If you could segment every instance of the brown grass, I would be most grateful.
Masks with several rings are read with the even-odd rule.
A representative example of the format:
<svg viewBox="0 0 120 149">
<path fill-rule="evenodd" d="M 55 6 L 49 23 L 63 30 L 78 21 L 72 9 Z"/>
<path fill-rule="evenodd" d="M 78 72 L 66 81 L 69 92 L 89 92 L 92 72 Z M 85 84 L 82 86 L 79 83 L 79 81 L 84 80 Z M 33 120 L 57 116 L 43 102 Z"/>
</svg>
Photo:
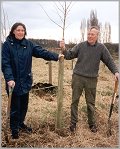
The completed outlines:
<svg viewBox="0 0 120 149">
<path fill-rule="evenodd" d="M 79 106 L 79 120 L 77 126 L 77 130 L 75 134 L 71 134 L 69 130 L 70 118 L 71 93 L 71 79 L 73 70 L 71 70 L 71 61 L 65 61 L 64 66 L 65 67 L 64 72 L 64 87 L 63 112 L 63 120 L 62 125 L 63 127 L 61 131 L 56 131 L 55 129 L 57 101 L 57 96 L 50 94 L 44 94 L 40 96 L 35 95 L 31 90 L 30 95 L 29 107 L 26 118 L 26 123 L 33 128 L 33 134 L 27 134 L 20 131 L 20 138 L 16 141 L 12 141 L 10 131 L 8 131 L 10 142 L 9 144 L 6 144 L 4 136 L 4 130 L 6 119 L 7 96 L 5 90 L 4 79 L 2 75 L 2 141 L 2 146 L 13 147 L 37 147 L 35 148 L 50 147 L 48 148 L 56 147 L 54 148 L 60 147 L 64 148 L 65 147 L 69 148 L 72 147 L 76 148 L 78 147 L 82 148 L 83 147 L 96 147 L 96 148 L 100 147 L 105 148 L 107 147 L 118 148 L 118 102 L 116 99 L 112 116 L 112 135 L 109 137 L 107 137 L 107 123 L 110 105 L 112 97 L 114 85 L 114 78 L 110 71 L 101 63 L 100 67 L 98 83 L 97 89 L 96 108 L 96 120 L 98 127 L 98 132 L 95 134 L 90 131 L 88 127 L 87 120 L 86 105 L 85 103 L 84 92 L 80 99 Z M 33 58 L 33 66 L 34 84 L 39 82 L 44 83 L 48 83 L 48 65 L 45 60 Z M 58 62 L 52 62 L 53 74 L 53 85 L 57 86 L 58 82 Z M 115 60 L 116 64 L 118 64 L 118 59 Z"/>
</svg>

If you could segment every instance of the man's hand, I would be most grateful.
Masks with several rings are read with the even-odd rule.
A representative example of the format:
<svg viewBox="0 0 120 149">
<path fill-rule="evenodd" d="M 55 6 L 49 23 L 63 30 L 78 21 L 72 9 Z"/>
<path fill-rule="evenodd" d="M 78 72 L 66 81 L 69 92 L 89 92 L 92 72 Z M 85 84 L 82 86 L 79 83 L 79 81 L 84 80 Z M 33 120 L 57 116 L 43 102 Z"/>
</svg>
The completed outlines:
<svg viewBox="0 0 120 149">
<path fill-rule="evenodd" d="M 61 42 L 60 40 L 60 46 L 59 44 L 60 48 L 65 49 L 65 43 L 63 39 Z"/>
<path fill-rule="evenodd" d="M 12 80 L 7 82 L 8 86 L 14 88 L 15 84 L 16 83 Z"/>
</svg>

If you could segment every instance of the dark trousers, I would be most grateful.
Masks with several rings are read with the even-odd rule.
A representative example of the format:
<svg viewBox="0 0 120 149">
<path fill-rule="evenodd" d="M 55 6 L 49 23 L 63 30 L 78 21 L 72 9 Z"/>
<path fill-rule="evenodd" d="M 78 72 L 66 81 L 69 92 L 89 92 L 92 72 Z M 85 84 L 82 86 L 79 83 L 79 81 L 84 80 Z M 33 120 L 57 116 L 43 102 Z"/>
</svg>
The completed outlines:
<svg viewBox="0 0 120 149">
<path fill-rule="evenodd" d="M 19 130 L 19 126 L 24 122 L 28 107 L 29 95 L 29 93 L 24 94 L 19 96 L 17 95 L 13 92 L 11 101 L 11 105 L 10 118 L 10 128 L 13 132 L 15 130 L 17 131 Z"/>
<path fill-rule="evenodd" d="M 80 97 L 82 94 L 84 88 L 85 93 L 85 97 L 87 106 L 88 122 L 89 125 L 91 125 L 95 124 L 95 106 L 96 90 L 97 82 L 97 78 L 93 78 L 80 76 L 75 74 L 73 74 L 72 79 L 72 95 L 71 112 L 71 123 L 77 123 L 78 121 L 78 105 Z"/>
</svg>

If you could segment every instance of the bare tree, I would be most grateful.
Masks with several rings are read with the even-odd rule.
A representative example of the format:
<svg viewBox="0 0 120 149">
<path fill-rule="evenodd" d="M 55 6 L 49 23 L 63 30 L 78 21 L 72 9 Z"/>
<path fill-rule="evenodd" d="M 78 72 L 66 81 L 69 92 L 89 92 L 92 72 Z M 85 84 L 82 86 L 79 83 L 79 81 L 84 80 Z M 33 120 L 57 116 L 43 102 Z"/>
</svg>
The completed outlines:
<svg viewBox="0 0 120 149">
<path fill-rule="evenodd" d="M 107 21 L 105 24 L 106 36 L 106 42 L 109 43 L 111 42 L 111 26 Z"/>
<path fill-rule="evenodd" d="M 111 27 L 110 23 L 106 22 L 105 23 L 103 30 L 103 43 L 110 43 L 111 41 Z"/>
<path fill-rule="evenodd" d="M 7 33 L 10 29 L 9 21 L 8 17 L 7 12 L 6 13 L 2 5 L 1 6 L 1 38 L 2 42 L 4 42 L 7 35 Z"/>
<path fill-rule="evenodd" d="M 99 30 L 98 41 L 101 42 L 102 42 L 102 23 L 99 23 Z"/>
<path fill-rule="evenodd" d="M 109 27 L 108 31 L 109 29 L 108 38 L 108 43 L 112 42 L 111 41 L 111 25 L 109 23 L 108 29 Z"/>
<path fill-rule="evenodd" d="M 87 24 L 87 28 L 91 27 L 92 26 L 97 26 L 98 27 L 100 32 L 99 34 L 98 41 L 100 42 L 104 42 L 102 43 L 109 42 L 107 43 L 111 42 L 111 25 L 107 22 L 106 21 L 104 27 L 102 27 L 102 24 L 98 21 L 97 16 L 97 11 L 91 10 L 90 17 L 90 19 L 88 19 Z"/>
<path fill-rule="evenodd" d="M 90 19 L 88 19 L 87 24 L 87 31 L 89 27 L 94 26 L 98 27 L 100 31 L 101 22 L 100 24 L 97 17 L 97 11 L 95 10 L 91 10 L 90 15 Z M 101 32 L 98 37 L 98 41 L 101 42 Z"/>
<path fill-rule="evenodd" d="M 85 33 L 86 24 L 86 20 L 84 19 L 82 19 L 80 27 L 81 39 L 80 41 L 83 42 L 84 41 Z"/>
<path fill-rule="evenodd" d="M 95 10 L 96 11 L 92 10 L 91 9 L 90 15 L 90 19 L 88 19 L 87 24 L 87 29 L 91 27 L 92 26 L 97 26 L 98 28 L 98 22 L 97 15 L 97 11 Z"/>
</svg>

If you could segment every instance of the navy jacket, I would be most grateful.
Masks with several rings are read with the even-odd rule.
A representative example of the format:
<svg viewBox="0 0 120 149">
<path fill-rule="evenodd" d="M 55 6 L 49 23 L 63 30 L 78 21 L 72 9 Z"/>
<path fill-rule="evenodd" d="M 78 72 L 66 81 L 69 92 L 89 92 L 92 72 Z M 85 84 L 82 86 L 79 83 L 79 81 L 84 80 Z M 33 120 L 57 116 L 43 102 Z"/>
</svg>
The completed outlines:
<svg viewBox="0 0 120 149">
<path fill-rule="evenodd" d="M 6 83 L 6 88 L 8 91 L 7 82 L 14 79 L 15 83 L 14 91 L 17 95 L 21 95 L 27 93 L 31 89 L 32 83 L 32 70 L 31 72 L 32 66 L 32 56 L 36 57 L 37 58 L 42 58 L 49 61 L 52 60 L 57 61 L 58 59 L 58 54 L 56 53 L 54 53 L 44 49 L 40 46 L 35 44 L 28 40 L 24 38 L 23 40 L 18 40 L 14 38 L 8 36 L 5 42 L 3 43 L 2 48 L 2 72 L 3 72 Z"/>
</svg>

